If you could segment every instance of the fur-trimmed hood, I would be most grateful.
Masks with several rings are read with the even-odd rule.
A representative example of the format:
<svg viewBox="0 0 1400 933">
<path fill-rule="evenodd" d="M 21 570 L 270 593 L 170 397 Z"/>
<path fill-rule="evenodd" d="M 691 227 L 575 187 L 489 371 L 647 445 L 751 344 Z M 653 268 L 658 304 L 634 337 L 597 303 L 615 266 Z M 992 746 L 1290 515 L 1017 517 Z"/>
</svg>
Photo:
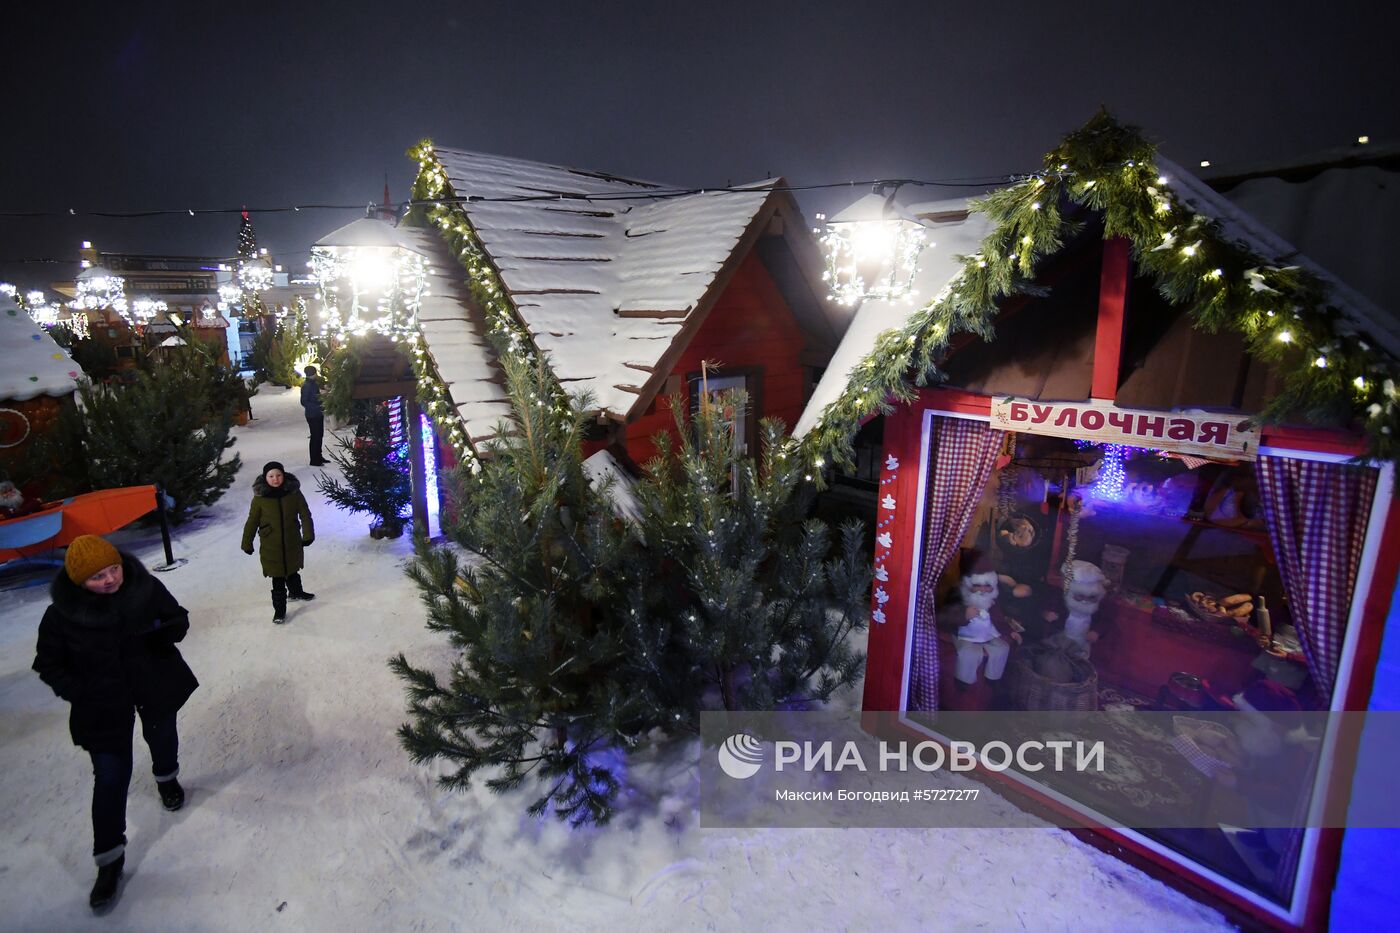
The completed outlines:
<svg viewBox="0 0 1400 933">
<path fill-rule="evenodd" d="M 274 489 L 267 484 L 263 474 L 259 474 L 254 480 L 252 485 L 255 496 L 269 498 L 278 498 L 298 492 L 300 488 L 300 482 L 294 474 L 284 470 L 284 480 L 281 486 Z"/>
</svg>

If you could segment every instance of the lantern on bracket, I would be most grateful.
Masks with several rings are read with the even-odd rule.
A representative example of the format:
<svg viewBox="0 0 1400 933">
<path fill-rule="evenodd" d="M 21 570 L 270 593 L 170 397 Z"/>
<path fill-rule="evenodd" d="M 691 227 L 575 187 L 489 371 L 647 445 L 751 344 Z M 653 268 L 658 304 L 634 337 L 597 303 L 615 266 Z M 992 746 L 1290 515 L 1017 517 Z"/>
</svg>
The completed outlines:
<svg viewBox="0 0 1400 933">
<path fill-rule="evenodd" d="M 389 222 L 365 217 L 339 229 L 319 240 L 313 248 L 311 264 L 323 304 L 322 333 L 339 337 L 377 332 L 398 341 L 416 334 L 417 310 L 428 290 L 428 262 L 416 244 Z"/>
<path fill-rule="evenodd" d="M 918 258 L 926 244 L 926 232 L 922 223 L 897 203 L 896 196 L 902 181 L 882 181 L 875 184 L 871 192 L 826 221 L 826 230 L 821 240 L 826 256 L 826 269 L 823 276 L 832 299 L 853 307 L 866 299 L 913 301 L 913 284 Z"/>
</svg>

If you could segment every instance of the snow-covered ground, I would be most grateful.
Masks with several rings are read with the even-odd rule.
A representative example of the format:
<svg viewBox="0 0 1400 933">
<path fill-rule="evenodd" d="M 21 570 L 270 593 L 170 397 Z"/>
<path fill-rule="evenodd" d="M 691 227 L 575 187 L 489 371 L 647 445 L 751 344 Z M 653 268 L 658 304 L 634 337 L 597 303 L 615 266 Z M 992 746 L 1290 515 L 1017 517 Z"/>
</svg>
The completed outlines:
<svg viewBox="0 0 1400 933">
<path fill-rule="evenodd" d="M 67 738 L 67 709 L 29 669 L 47 587 L 0 591 L 0 928 L 7 930 L 551 930 L 828 929 L 1046 931 L 1227 929 L 1218 914 L 1058 830 L 703 830 L 698 827 L 696 745 L 682 744 L 634 760 L 622 812 L 610 827 L 580 831 L 525 817 L 523 798 L 441 792 L 431 770 L 411 765 L 393 733 L 404 717 L 403 691 L 384 661 L 400 649 L 417 662 L 442 667 L 449 652 L 423 625 L 415 588 L 402 574 L 411 542 L 371 540 L 366 520 L 330 509 L 316 491 L 306 455 L 305 425 L 293 391 L 265 388 L 254 400 L 255 422 L 236 432 L 244 466 L 236 485 L 205 517 L 175 530 L 175 551 L 190 563 L 161 578 L 191 613 L 192 630 L 180 648 L 203 684 L 180 715 L 182 779 L 190 798 L 179 814 L 161 810 L 140 737 L 128 814 L 127 880 L 113 913 L 93 919 L 85 903 L 92 879 L 89 758 Z M 304 578 L 316 601 L 292 605 L 288 625 L 273 627 L 267 582 L 238 547 L 252 479 L 268 459 L 278 459 L 303 479 L 318 527 Z M 151 566 L 163 562 L 158 533 L 131 528 L 113 537 Z"/>
</svg>

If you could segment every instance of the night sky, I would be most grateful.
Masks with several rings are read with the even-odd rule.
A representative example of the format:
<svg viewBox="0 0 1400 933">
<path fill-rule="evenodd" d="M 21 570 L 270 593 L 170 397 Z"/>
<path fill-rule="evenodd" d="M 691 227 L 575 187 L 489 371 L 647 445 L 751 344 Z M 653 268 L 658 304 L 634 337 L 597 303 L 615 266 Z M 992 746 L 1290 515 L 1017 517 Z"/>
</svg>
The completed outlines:
<svg viewBox="0 0 1400 933">
<path fill-rule="evenodd" d="M 701 3 L 515 2 L 496 3 L 386 2 L 173 4 L 12 4 L 5 14 L 5 144 L 0 151 L 0 211 L 137 210 L 366 202 L 379 197 L 386 171 L 394 199 L 405 198 L 413 167 L 403 151 L 418 140 L 685 185 L 716 185 L 782 175 L 795 185 L 885 176 L 942 179 L 991 176 L 1034 169 L 1042 153 L 1105 104 L 1120 119 L 1143 126 L 1169 156 L 1190 167 L 1207 157 L 1218 167 L 1289 159 L 1349 145 L 1364 132 L 1377 146 L 1400 141 L 1400 61 L 1382 3 L 1023 3 Z M 239 221 L 232 215 L 123 220 L 0 217 L 0 279 L 33 286 L 73 277 L 81 239 L 111 251 L 230 255 Z M 359 213 L 311 211 L 254 215 L 259 241 L 290 267 L 302 266 L 311 242 Z M 799 197 L 807 214 L 841 207 L 864 191 L 839 190 Z M 905 200 L 931 200 L 967 191 L 929 188 Z"/>
</svg>

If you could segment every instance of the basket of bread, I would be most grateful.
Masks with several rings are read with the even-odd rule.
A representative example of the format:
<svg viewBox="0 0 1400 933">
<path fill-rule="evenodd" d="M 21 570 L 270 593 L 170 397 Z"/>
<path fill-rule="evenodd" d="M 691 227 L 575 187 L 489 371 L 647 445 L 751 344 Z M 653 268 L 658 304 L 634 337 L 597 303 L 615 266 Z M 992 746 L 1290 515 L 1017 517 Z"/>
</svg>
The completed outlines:
<svg viewBox="0 0 1400 933">
<path fill-rule="evenodd" d="M 1221 622 L 1244 621 L 1250 618 L 1254 610 L 1253 596 L 1246 594 L 1235 594 L 1220 598 L 1197 591 L 1188 595 L 1186 602 L 1190 611 L 1202 620 Z"/>
</svg>

